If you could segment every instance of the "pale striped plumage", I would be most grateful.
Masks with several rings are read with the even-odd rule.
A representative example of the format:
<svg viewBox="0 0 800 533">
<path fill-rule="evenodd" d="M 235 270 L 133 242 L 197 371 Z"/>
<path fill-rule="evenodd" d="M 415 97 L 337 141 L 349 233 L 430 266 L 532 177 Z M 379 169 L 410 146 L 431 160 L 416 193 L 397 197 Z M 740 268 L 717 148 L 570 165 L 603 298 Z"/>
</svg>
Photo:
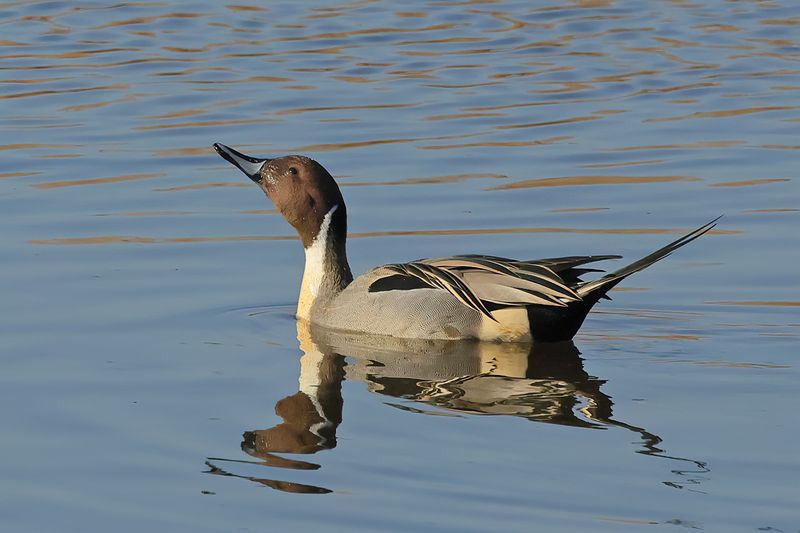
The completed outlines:
<svg viewBox="0 0 800 533">
<path fill-rule="evenodd" d="M 517 260 L 485 255 L 466 255 L 420 260 L 407 263 L 385 265 L 381 270 L 381 274 L 370 285 L 369 292 L 379 292 L 385 290 L 411 290 L 421 288 L 435 288 L 447 290 L 461 303 L 492 320 L 496 320 L 491 311 L 496 308 L 538 306 L 565 308 L 588 297 L 594 301 L 621 280 L 633 273 L 645 268 L 710 230 L 715 225 L 716 219 L 645 257 L 619 270 L 589 282 L 581 281 L 579 276 L 588 272 L 604 272 L 597 269 L 577 268 L 583 265 L 604 260 L 622 258 L 617 255 L 575 256 L 529 260 Z M 396 276 L 407 278 L 401 287 Z M 600 293 L 591 298 L 596 291 Z"/>
<path fill-rule="evenodd" d="M 577 273 L 571 272 L 576 266 L 595 261 L 616 258 L 620 256 L 588 256 L 521 261 L 492 256 L 478 255 L 457 256 L 422 260 L 401 264 L 385 265 L 385 276 L 373 283 L 372 287 L 380 287 L 380 279 L 396 275 L 412 277 L 421 282 L 427 287 L 445 289 L 465 305 L 494 320 L 487 306 L 492 304 L 503 307 L 514 306 L 541 305 L 565 307 L 570 303 L 582 299 L 569 284 L 568 279 L 576 280 L 579 274 L 588 271 L 584 269 Z M 573 274 L 565 279 L 558 274 L 564 270 Z"/>
</svg>

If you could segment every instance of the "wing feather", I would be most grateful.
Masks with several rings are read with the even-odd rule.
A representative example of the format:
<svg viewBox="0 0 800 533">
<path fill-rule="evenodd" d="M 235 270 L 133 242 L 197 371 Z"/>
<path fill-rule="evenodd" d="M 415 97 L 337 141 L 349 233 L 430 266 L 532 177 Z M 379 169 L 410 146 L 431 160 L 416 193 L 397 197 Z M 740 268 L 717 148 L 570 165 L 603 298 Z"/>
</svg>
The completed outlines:
<svg viewBox="0 0 800 533">
<path fill-rule="evenodd" d="M 410 262 L 412 263 L 388 265 L 387 268 L 394 272 L 406 274 L 420 279 L 433 288 L 439 288 L 448 291 L 463 304 L 496 321 L 482 300 L 457 276 L 445 269 L 421 262 Z"/>
<path fill-rule="evenodd" d="M 480 299 L 501 305 L 514 306 L 536 304 L 562 307 L 567 305 L 555 296 L 541 290 L 541 287 L 522 279 L 517 279 L 486 272 L 473 271 L 464 273 L 463 278 L 465 282 Z"/>
<path fill-rule="evenodd" d="M 407 263 L 386 265 L 381 276 L 373 282 L 369 290 L 373 292 L 381 290 L 412 290 L 424 287 L 446 290 L 464 305 L 494 320 L 486 304 L 492 304 L 507 307 L 518 307 L 530 305 L 541 305 L 555 307 L 565 307 L 569 302 L 580 301 L 580 297 L 550 265 L 567 265 L 568 261 L 540 264 L 536 262 L 517 261 L 496 256 L 474 255 L 457 256 L 420 260 Z M 399 275 L 418 281 L 408 283 L 386 283 L 381 280 Z M 586 260 L 582 257 L 575 259 Z"/>
<path fill-rule="evenodd" d="M 488 256 L 457 256 L 439 259 L 423 260 L 428 264 L 432 264 L 441 268 L 457 270 L 464 274 L 468 272 L 479 271 L 494 272 L 501 276 L 492 279 L 500 285 L 514 282 L 521 279 L 530 283 L 528 289 L 572 301 L 581 300 L 574 290 L 566 284 L 562 278 L 546 266 L 524 264 L 520 262 Z"/>
</svg>

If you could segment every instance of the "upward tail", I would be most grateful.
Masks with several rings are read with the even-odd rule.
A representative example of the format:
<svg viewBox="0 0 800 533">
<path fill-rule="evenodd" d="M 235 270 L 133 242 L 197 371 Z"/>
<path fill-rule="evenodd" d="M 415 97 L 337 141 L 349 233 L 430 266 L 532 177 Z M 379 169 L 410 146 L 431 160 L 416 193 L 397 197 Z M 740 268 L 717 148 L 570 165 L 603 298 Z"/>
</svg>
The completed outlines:
<svg viewBox="0 0 800 533">
<path fill-rule="evenodd" d="M 587 300 L 596 301 L 617 284 L 630 275 L 646 268 L 669 255 L 674 251 L 703 235 L 713 228 L 721 217 L 720 216 L 699 228 L 643 258 L 601 278 L 584 283 L 576 289 L 577 294 Z"/>
</svg>

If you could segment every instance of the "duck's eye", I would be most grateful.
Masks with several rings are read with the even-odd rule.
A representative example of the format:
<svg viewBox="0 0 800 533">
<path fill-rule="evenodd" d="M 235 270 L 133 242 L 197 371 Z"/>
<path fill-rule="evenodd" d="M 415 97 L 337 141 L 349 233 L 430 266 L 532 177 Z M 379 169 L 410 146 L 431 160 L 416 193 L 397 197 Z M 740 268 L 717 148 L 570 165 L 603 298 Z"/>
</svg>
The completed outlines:
<svg viewBox="0 0 800 533">
<path fill-rule="evenodd" d="M 290 167 L 288 170 L 289 173 L 293 175 L 297 175 L 298 171 L 297 170 L 295 167 Z"/>
</svg>

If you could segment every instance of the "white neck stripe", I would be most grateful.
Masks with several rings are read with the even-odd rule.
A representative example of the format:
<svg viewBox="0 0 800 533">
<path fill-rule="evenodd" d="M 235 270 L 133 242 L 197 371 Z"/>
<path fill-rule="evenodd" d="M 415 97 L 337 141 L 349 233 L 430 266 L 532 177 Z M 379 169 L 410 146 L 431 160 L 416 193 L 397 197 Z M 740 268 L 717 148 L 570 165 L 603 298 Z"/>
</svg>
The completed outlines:
<svg viewBox="0 0 800 533">
<path fill-rule="evenodd" d="M 303 283 L 307 288 L 312 297 L 316 297 L 323 279 L 325 271 L 325 258 L 327 251 L 327 244 L 332 216 L 339 206 L 337 203 L 328 212 L 324 217 L 318 233 L 313 240 L 310 246 L 304 250 L 306 257 Z"/>
<path fill-rule="evenodd" d="M 310 248 L 316 245 L 317 241 L 321 239 L 324 244 L 326 241 L 329 228 L 334 212 L 338 209 L 339 205 L 335 204 L 326 214 L 324 217 L 318 233 L 313 240 Z"/>
</svg>

